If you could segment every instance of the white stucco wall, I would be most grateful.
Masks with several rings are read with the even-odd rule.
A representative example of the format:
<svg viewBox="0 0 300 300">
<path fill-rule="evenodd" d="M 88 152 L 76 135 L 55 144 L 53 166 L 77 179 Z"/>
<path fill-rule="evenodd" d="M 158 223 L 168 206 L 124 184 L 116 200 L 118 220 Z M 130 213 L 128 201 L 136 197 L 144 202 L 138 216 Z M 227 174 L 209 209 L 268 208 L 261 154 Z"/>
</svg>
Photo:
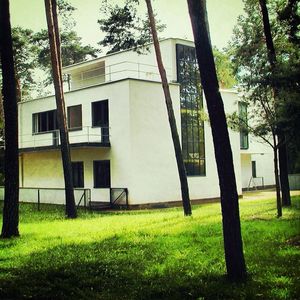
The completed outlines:
<svg viewBox="0 0 300 300">
<path fill-rule="evenodd" d="M 251 155 L 252 154 L 241 154 L 241 167 L 242 173 L 241 171 L 242 181 L 242 188 L 248 188 L 249 183 L 252 176 L 251 156 Z"/>
<path fill-rule="evenodd" d="M 256 174 L 258 178 L 254 179 L 250 182 L 250 187 L 261 186 L 263 184 L 266 186 L 275 185 L 274 168 L 274 163 L 273 150 L 270 145 L 265 142 L 259 138 L 249 134 L 249 148 L 241 150 L 241 156 L 242 162 L 245 157 L 249 158 L 242 163 L 243 184 L 243 188 L 248 188 L 249 184 L 252 174 L 252 169 L 251 162 L 256 161 Z"/>
<path fill-rule="evenodd" d="M 27 153 L 23 153 L 21 159 L 23 161 L 20 165 L 20 179 L 21 187 L 50 188 L 63 188 L 64 186 L 63 174 L 60 151 L 56 150 L 43 152 L 43 151 Z M 72 161 L 83 161 L 84 165 L 84 188 L 91 189 L 91 196 L 92 200 L 105 201 L 109 201 L 109 190 L 94 189 L 93 184 L 93 160 L 102 160 L 111 159 L 110 154 L 110 150 L 108 149 L 82 148 L 84 149 L 71 149 L 71 157 Z M 62 204 L 63 202 L 63 191 L 58 192 L 54 190 L 51 190 L 43 193 L 48 194 L 53 197 L 46 202 Z M 123 173 L 119 172 L 112 172 L 112 180 L 116 180 Z M 24 196 L 20 195 L 21 201 L 27 200 L 28 196 L 25 199 L 25 195 L 29 193 L 28 191 L 24 190 Z M 46 197 L 42 194 L 41 194 L 41 198 Z M 31 193 L 35 193 L 32 190 Z"/>
<path fill-rule="evenodd" d="M 263 177 L 264 186 L 265 185 L 274 185 L 275 183 L 274 167 L 273 162 L 273 154 L 269 152 L 264 152 L 266 153 L 258 154 L 253 154 L 251 155 L 251 159 L 252 161 L 256 161 L 256 172 L 257 177 Z M 256 187 L 257 186 L 261 186 L 262 179 L 257 178 L 255 182 Z"/>
<path fill-rule="evenodd" d="M 181 194 L 180 185 L 174 151 L 168 121 L 167 113 L 160 85 L 152 83 L 153 89 L 149 90 L 148 83 L 144 85 L 139 82 L 132 82 L 130 90 L 131 136 L 132 169 L 134 188 L 130 190 L 130 195 L 132 203 L 142 204 L 147 203 L 171 201 L 177 201 L 181 199 Z M 206 176 L 189 176 L 188 179 L 190 195 L 191 199 L 195 199 L 214 198 L 219 197 L 219 183 L 216 168 L 211 130 L 209 125 L 206 121 L 205 126 L 206 173 Z M 230 132 L 237 183 L 238 193 L 241 194 L 241 184 L 239 142 L 239 137 L 238 133 Z M 179 135 L 181 138 L 180 109 L 179 91 L 173 88 L 172 91 L 173 105 L 178 127 Z M 229 107 L 236 99 L 236 93 L 224 92 L 224 99 Z"/>
<path fill-rule="evenodd" d="M 132 163 L 131 167 L 132 181 L 134 185 L 130 190 L 130 201 L 135 203 L 142 204 L 154 202 L 174 201 L 179 199 L 179 182 L 173 145 L 168 121 L 168 117 L 161 84 L 157 83 L 141 82 L 132 81 L 130 87 L 130 111 L 131 151 Z M 179 95 L 179 85 L 170 86 L 176 120 L 180 120 Z M 178 122 L 179 134 L 180 136 L 180 126 Z"/>
</svg>

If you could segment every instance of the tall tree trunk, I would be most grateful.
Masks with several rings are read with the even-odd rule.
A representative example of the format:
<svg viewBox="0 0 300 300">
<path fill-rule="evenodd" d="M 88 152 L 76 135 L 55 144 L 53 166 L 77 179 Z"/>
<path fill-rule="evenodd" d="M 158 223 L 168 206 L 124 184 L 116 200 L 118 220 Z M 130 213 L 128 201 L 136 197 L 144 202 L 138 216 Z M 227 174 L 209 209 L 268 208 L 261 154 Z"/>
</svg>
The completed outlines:
<svg viewBox="0 0 300 300">
<path fill-rule="evenodd" d="M 3 95 L 3 100 L 5 124 L 5 165 L 4 169 L 5 175 L 5 190 L 3 214 L 3 223 L 1 237 L 5 238 L 9 238 L 13 236 L 19 236 L 18 223 L 19 225 L 19 176 L 18 153 L 18 121 L 17 98 L 13 55 L 9 7 L 9 0 L 0 0 L 0 47 L 3 87 L 2 93 Z"/>
<path fill-rule="evenodd" d="M 287 156 L 287 150 L 286 139 L 284 134 L 280 128 L 277 128 L 278 134 L 278 146 L 279 144 L 278 151 L 279 160 L 280 176 L 280 183 L 282 195 L 282 202 L 284 206 L 291 206 L 290 190 L 288 177 Z M 266 0 L 259 0 L 263 20 L 264 32 L 268 54 L 268 58 L 271 68 L 273 75 L 275 74 L 276 64 L 277 62 L 276 53 L 273 41 L 269 19 L 268 11 L 266 3 Z M 272 86 L 274 93 L 275 103 L 275 107 L 278 100 L 278 87 L 273 82 Z"/>
<path fill-rule="evenodd" d="M 174 147 L 181 187 L 182 200 L 184 213 L 185 216 L 188 216 L 192 214 L 189 193 L 187 178 L 186 172 L 182 155 L 181 147 L 178 133 L 176 123 L 172 102 L 170 91 L 165 69 L 163 63 L 160 48 L 153 11 L 151 3 L 151 0 L 145 0 L 147 5 L 149 19 L 155 50 L 158 67 L 162 83 L 168 115 L 171 132 Z"/>
<path fill-rule="evenodd" d="M 219 181 L 221 197 L 222 216 L 225 258 L 228 277 L 235 281 L 246 279 L 246 267 L 244 258 L 240 222 L 238 197 L 234 170 L 232 153 L 226 121 L 223 103 L 219 88 L 215 67 L 211 44 L 209 35 L 205 0 L 187 0 L 194 36 L 197 56 L 200 72 L 201 80 L 204 91 L 208 109 L 212 131 Z"/>
<path fill-rule="evenodd" d="M 74 191 L 72 179 L 71 158 L 69 145 L 69 141 L 66 117 L 63 89 L 62 73 L 59 36 L 56 8 L 56 0 L 45 0 L 45 6 L 47 21 L 50 46 L 52 68 L 57 110 L 57 117 L 61 141 L 61 151 L 63 166 L 65 185 L 66 209 L 66 215 L 70 218 L 76 218 L 77 214 L 74 195 Z"/>
<path fill-rule="evenodd" d="M 280 179 L 280 184 L 282 195 L 282 205 L 285 206 L 291 206 L 290 188 L 289 184 L 288 173 L 287 145 L 285 141 L 285 136 L 284 134 L 280 134 L 278 135 L 279 141 L 279 146 L 278 150 L 279 154 L 279 163 L 280 175 L 279 173 Z"/>
<path fill-rule="evenodd" d="M 282 207 L 280 189 L 279 175 L 278 164 L 278 150 L 277 145 L 276 136 L 277 135 L 273 134 L 273 142 L 274 148 L 273 146 L 274 162 L 273 160 L 274 166 L 274 171 L 276 190 L 276 196 L 277 212 L 277 216 L 278 218 L 282 216 Z"/>
</svg>

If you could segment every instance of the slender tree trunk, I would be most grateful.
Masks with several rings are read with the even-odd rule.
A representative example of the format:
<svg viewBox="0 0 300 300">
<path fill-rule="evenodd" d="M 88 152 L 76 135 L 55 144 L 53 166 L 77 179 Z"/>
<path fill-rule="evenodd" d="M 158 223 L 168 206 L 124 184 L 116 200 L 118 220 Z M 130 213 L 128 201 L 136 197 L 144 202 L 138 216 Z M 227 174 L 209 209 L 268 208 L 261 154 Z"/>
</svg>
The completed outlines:
<svg viewBox="0 0 300 300">
<path fill-rule="evenodd" d="M 194 36 L 196 48 L 196 52 L 199 66 L 202 85 L 204 89 L 212 131 L 219 181 L 221 196 L 222 217 L 225 257 L 228 277 L 235 281 L 246 279 L 246 267 L 244 258 L 240 222 L 238 197 L 231 148 L 224 109 L 222 98 L 219 89 L 212 50 L 208 29 L 206 6 L 206 0 L 187 0 Z"/>
<path fill-rule="evenodd" d="M 273 146 L 274 160 L 274 173 L 275 177 L 276 193 L 277 214 L 277 216 L 278 218 L 282 216 L 282 207 L 280 189 L 279 175 L 278 164 L 278 150 L 277 145 L 276 136 L 277 135 L 273 134 L 273 142 L 274 148 Z"/>
<path fill-rule="evenodd" d="M 279 141 L 279 146 L 278 150 L 279 154 L 279 163 L 280 175 L 279 173 L 280 179 L 280 183 L 282 195 L 282 205 L 285 206 L 291 206 L 290 188 L 289 184 L 288 173 L 288 167 L 287 156 L 288 158 L 287 151 L 287 145 L 285 141 L 285 135 L 281 134 L 278 135 Z"/>
<path fill-rule="evenodd" d="M 55 92 L 57 111 L 57 117 L 61 141 L 61 151 L 63 166 L 65 185 L 66 209 L 66 215 L 70 218 L 76 218 L 77 216 L 76 208 L 75 204 L 74 191 L 72 179 L 71 158 L 69 145 L 69 141 L 67 125 L 63 90 L 63 86 L 61 66 L 59 34 L 57 22 L 56 5 L 56 0 L 45 0 L 45 6 L 47 19 L 50 47 L 52 67 L 53 77 Z"/>
<path fill-rule="evenodd" d="M 162 82 L 163 92 L 164 90 L 165 99 L 169 120 L 170 127 L 177 164 L 178 171 L 181 185 L 182 203 L 183 203 L 184 215 L 188 216 L 192 214 L 189 193 L 187 178 L 186 172 L 182 155 L 181 147 L 178 133 L 176 123 L 168 82 L 165 69 L 163 63 L 159 44 L 154 16 L 152 7 L 151 0 L 145 0 L 147 5 L 149 20 L 153 39 L 156 55 L 157 62 Z"/>
<path fill-rule="evenodd" d="M 279 144 L 278 151 L 279 160 L 280 176 L 280 183 L 282 195 L 282 201 L 284 206 L 291 206 L 290 190 L 288 177 L 287 156 L 287 150 L 286 139 L 284 134 L 280 128 L 277 128 L 278 134 L 278 146 Z M 277 62 L 276 53 L 273 41 L 269 19 L 268 11 L 266 3 L 266 0 L 259 0 L 263 20 L 264 32 L 268 54 L 268 58 L 271 68 L 273 75 L 275 74 L 276 64 Z M 275 107 L 278 100 L 278 89 L 275 83 L 273 83 L 272 86 L 274 93 L 275 103 Z"/>
<path fill-rule="evenodd" d="M 4 169 L 5 175 L 5 190 L 3 214 L 3 223 L 1 237 L 8 238 L 15 236 L 19 236 L 18 223 L 19 225 L 19 176 L 18 153 L 18 121 L 17 98 L 13 54 L 12 44 L 11 29 L 9 11 L 9 0 L 0 0 L 0 47 L 3 87 L 2 93 L 3 95 L 3 100 L 5 124 L 5 165 Z"/>
</svg>

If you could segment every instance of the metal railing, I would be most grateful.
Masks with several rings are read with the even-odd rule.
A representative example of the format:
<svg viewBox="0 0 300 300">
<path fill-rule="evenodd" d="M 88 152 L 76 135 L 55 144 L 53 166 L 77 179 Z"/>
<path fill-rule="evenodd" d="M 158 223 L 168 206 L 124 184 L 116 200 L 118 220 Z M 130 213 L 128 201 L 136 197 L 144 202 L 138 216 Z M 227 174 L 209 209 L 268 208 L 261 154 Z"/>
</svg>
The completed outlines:
<svg viewBox="0 0 300 300">
<path fill-rule="evenodd" d="M 100 83 L 109 82 L 128 78 L 149 80 L 152 81 L 161 81 L 160 74 L 159 74 L 157 65 L 153 65 L 144 63 L 128 61 L 121 62 L 85 71 L 80 73 L 80 79 L 77 78 L 71 79 L 71 84 L 68 84 L 71 90 L 79 89 L 80 88 L 99 84 Z M 171 68 L 166 68 L 167 76 L 168 80 L 172 82 Z M 89 76 L 87 74 L 92 72 L 97 75 Z"/>
<path fill-rule="evenodd" d="M 110 143 L 110 132 L 109 127 L 97 127 L 83 126 L 78 128 L 69 128 L 69 141 L 70 145 L 78 143 Z M 59 130 L 54 130 L 52 131 L 42 132 L 30 134 L 24 134 L 19 136 L 19 148 L 32 148 L 50 146 L 60 146 L 60 139 Z"/>
<path fill-rule="evenodd" d="M 54 204 L 65 205 L 65 188 L 52 188 L 30 187 L 19 187 L 19 198 L 20 202 L 31 203 L 37 203 L 37 209 L 40 210 L 41 208 L 41 204 Z M 88 188 L 74 188 L 74 193 L 75 201 L 77 208 L 82 207 L 87 208 L 87 203 L 89 203 L 91 198 L 91 190 Z M 0 186 L 1 193 L 0 198 L 3 198 L 0 200 L 4 200 L 4 187 Z"/>
<path fill-rule="evenodd" d="M 41 204 L 48 204 L 65 205 L 65 188 L 53 188 L 31 187 L 19 187 L 19 198 L 20 202 L 27 203 L 32 203 L 37 205 L 37 210 L 40 211 L 41 209 Z M 128 209 L 129 205 L 128 200 L 128 188 L 109 188 L 109 194 L 110 200 L 106 203 L 112 208 L 124 208 Z M 77 208 L 82 207 L 86 209 L 90 207 L 91 199 L 91 188 L 74 188 L 74 194 L 76 206 Z M 0 200 L 4 200 L 4 187 L 0 185 Z"/>
<path fill-rule="evenodd" d="M 110 188 L 110 204 L 112 208 L 119 207 L 123 207 L 128 208 L 128 189 L 126 188 Z"/>
<path fill-rule="evenodd" d="M 91 190 L 89 189 L 83 189 L 83 193 L 78 203 L 77 204 L 77 208 L 79 208 L 81 204 L 81 203 L 83 199 L 83 206 L 86 210 L 87 206 L 87 203 L 91 201 Z"/>
<path fill-rule="evenodd" d="M 254 189 L 258 189 L 256 188 L 260 187 L 264 188 L 264 177 L 255 177 L 251 176 L 251 177 L 248 184 L 248 190 L 250 190 L 251 186 L 251 182 L 252 184 L 252 188 Z M 258 184 L 257 186 L 256 179 L 260 179 L 261 181 L 261 185 L 259 186 Z"/>
</svg>

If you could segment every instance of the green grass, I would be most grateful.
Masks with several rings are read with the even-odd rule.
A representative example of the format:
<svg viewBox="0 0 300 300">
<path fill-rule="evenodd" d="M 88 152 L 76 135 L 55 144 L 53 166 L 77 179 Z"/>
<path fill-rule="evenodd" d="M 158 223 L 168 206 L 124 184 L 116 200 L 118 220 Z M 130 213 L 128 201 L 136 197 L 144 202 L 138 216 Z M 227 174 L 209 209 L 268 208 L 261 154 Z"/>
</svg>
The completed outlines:
<svg viewBox="0 0 300 300">
<path fill-rule="evenodd" d="M 0 299 L 296 299 L 300 297 L 300 197 L 293 197 L 293 208 L 284 209 L 284 218 L 276 219 L 275 199 L 265 200 L 240 201 L 245 257 L 249 274 L 248 282 L 233 284 L 226 280 L 223 247 L 220 208 L 219 203 L 194 206 L 192 217 L 184 217 L 181 208 L 113 213 L 93 213 L 80 211 L 78 220 L 65 220 L 62 207 L 44 205 L 39 213 L 34 205 L 24 204 L 20 206 L 20 229 L 21 237 L 9 240 L 0 240 Z"/>
</svg>

